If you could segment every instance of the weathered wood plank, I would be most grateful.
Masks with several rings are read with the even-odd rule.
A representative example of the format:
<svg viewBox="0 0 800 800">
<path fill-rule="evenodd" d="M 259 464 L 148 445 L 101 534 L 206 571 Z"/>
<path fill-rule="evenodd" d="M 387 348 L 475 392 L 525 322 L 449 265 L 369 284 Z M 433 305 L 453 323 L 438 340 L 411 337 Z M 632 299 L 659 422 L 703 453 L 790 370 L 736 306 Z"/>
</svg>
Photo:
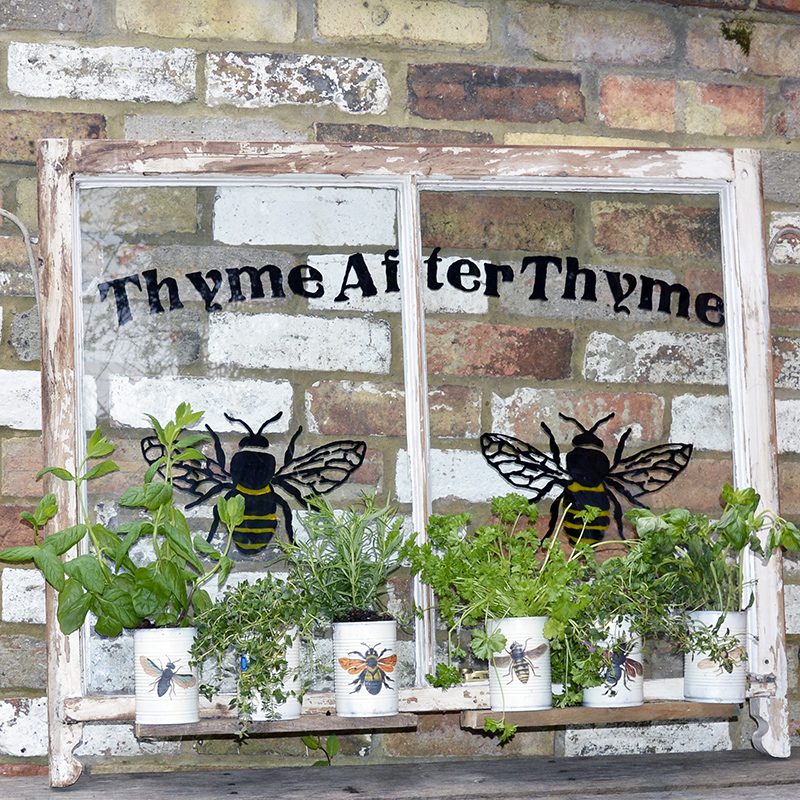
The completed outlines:
<svg viewBox="0 0 800 800">
<path fill-rule="evenodd" d="M 516 725 L 521 728 L 532 728 L 571 725 L 604 724 L 691 719 L 726 719 L 736 716 L 741 708 L 735 704 L 722 704 L 679 702 L 650 702 L 638 707 L 606 709 L 577 707 L 548 709 L 539 711 L 516 711 L 506 712 L 504 719 L 507 724 Z M 464 711 L 461 715 L 461 727 L 467 729 L 482 730 L 486 718 L 499 719 L 502 712 L 482 711 Z"/>
<path fill-rule="evenodd" d="M 247 726 L 248 735 L 350 732 L 390 730 L 412 730 L 416 728 L 418 721 L 417 715 L 401 713 L 396 715 L 375 717 L 342 717 L 334 715 L 318 714 L 303 715 L 296 720 L 281 720 L 250 722 Z M 241 732 L 242 727 L 238 719 L 208 718 L 192 724 L 156 725 L 135 725 L 135 736 L 143 739 L 185 737 L 220 736 L 235 736 Z"/>
</svg>

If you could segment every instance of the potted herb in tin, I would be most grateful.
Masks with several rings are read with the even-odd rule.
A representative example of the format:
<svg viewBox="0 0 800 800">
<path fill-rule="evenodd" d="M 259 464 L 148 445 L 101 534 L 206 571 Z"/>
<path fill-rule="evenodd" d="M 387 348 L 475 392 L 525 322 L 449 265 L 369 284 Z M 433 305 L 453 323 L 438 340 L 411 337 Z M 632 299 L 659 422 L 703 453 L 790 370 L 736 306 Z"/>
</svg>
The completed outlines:
<svg viewBox="0 0 800 800">
<path fill-rule="evenodd" d="M 643 552 L 647 553 L 654 581 L 663 597 L 670 597 L 675 609 L 669 633 L 685 653 L 684 690 L 686 699 L 708 702 L 744 702 L 746 689 L 746 611 L 753 598 L 744 582 L 741 561 L 742 553 L 749 549 L 760 557 L 768 558 L 776 547 L 800 551 L 800 531 L 792 524 L 771 511 L 758 511 L 760 496 L 751 488 L 736 490 L 728 483 L 721 490 L 725 508 L 718 521 L 683 509 L 673 509 L 659 516 L 642 509 L 630 510 L 627 515 L 636 526 Z"/>
<path fill-rule="evenodd" d="M 404 551 L 413 572 L 434 589 L 440 614 L 452 634 L 464 627 L 472 627 L 471 649 L 477 658 L 490 662 L 490 694 L 492 710 L 534 710 L 552 706 L 550 640 L 562 636 L 566 620 L 575 614 L 589 589 L 584 580 L 586 546 L 579 543 L 568 557 L 558 541 L 559 523 L 551 536 L 542 538 L 534 526 L 539 510 L 520 494 L 510 494 L 491 501 L 495 523 L 469 530 L 469 513 L 430 517 L 427 543 L 410 542 Z M 438 686 L 454 681 L 457 674 L 450 664 L 437 666 Z M 451 647 L 451 656 L 465 657 L 463 649 Z"/>
<path fill-rule="evenodd" d="M 209 545 L 202 536 L 192 536 L 183 513 L 174 503 L 173 470 L 178 463 L 203 459 L 196 446 L 207 437 L 183 430 L 200 419 L 203 412 L 193 412 L 189 404 L 180 404 L 173 419 L 163 426 L 150 415 L 161 455 L 147 468 L 142 485 L 127 490 L 118 500 L 120 506 L 138 510 L 141 517 L 121 525 L 116 531 L 90 519 L 83 494 L 84 485 L 119 469 L 108 457 L 115 449 L 97 429 L 88 440 L 85 457 L 75 475 L 60 467 L 47 467 L 38 474 L 50 473 L 75 485 L 83 522 L 40 539 L 40 535 L 58 510 L 54 495 L 45 495 L 33 513 L 22 514 L 33 527 L 33 545 L 0 550 L 0 560 L 15 562 L 33 561 L 58 594 L 57 618 L 63 634 L 77 632 L 91 611 L 97 635 L 115 637 L 125 629 L 134 629 L 135 679 L 137 690 L 137 722 L 154 724 L 197 721 L 198 713 L 197 679 L 189 667 L 189 651 L 194 634 L 192 626 L 195 615 L 212 604 L 204 585 L 215 575 L 221 586 L 234 563 L 227 556 L 231 535 L 222 553 Z M 132 559 L 131 548 L 139 541 L 150 543 L 150 554 Z M 85 552 L 74 555 L 76 546 L 85 541 Z"/>
<path fill-rule="evenodd" d="M 403 523 L 394 504 L 378 505 L 374 494 L 362 496 L 360 505 L 351 505 L 339 512 L 323 496 L 312 497 L 301 519 L 303 531 L 298 531 L 293 541 L 282 544 L 289 567 L 289 581 L 303 593 L 309 612 L 315 619 L 333 626 L 334 680 L 337 713 L 341 716 L 380 716 L 396 714 L 398 710 L 396 632 L 396 620 L 387 613 L 384 597 L 388 579 L 401 564 L 401 549 L 404 540 Z"/>
</svg>

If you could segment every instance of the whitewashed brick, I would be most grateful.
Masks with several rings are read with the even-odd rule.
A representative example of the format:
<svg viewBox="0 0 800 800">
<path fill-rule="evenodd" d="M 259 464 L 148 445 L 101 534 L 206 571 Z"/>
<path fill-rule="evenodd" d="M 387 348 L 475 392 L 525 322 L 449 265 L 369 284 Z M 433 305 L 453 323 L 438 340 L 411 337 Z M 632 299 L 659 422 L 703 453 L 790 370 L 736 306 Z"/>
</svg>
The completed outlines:
<svg viewBox="0 0 800 800">
<path fill-rule="evenodd" d="M 430 454 L 430 491 L 431 499 L 435 500 L 451 498 L 473 503 L 489 502 L 494 497 L 520 491 L 500 477 L 498 473 L 488 465 L 482 453 L 478 451 L 448 450 L 433 449 Z M 412 502 L 410 471 L 407 451 L 401 449 L 396 456 L 396 491 L 398 503 Z"/>
<path fill-rule="evenodd" d="M 176 755 L 180 753 L 181 746 L 180 741 L 136 739 L 133 724 L 88 724 L 83 727 L 82 740 L 74 751 L 76 756 L 102 756 L 113 757 L 151 755 Z"/>
<path fill-rule="evenodd" d="M 37 569 L 22 569 L 5 567 L 0 574 L 0 598 L 2 602 L 2 622 L 10 622 L 40 624 L 45 624 L 46 620 L 45 603 L 45 581 L 41 572 Z"/>
<path fill-rule="evenodd" d="M 776 403 L 776 422 L 778 445 L 779 452 L 800 452 L 800 399 L 778 399 Z"/>
<path fill-rule="evenodd" d="M 42 409 L 41 404 L 41 375 L 39 371 L 27 370 L 1 370 L 0 375 L 0 425 L 18 430 L 41 430 Z"/>
<path fill-rule="evenodd" d="M 778 240 L 773 242 L 781 229 L 791 227 L 800 230 L 800 214 L 774 213 L 770 215 L 769 230 L 769 242 L 772 246 L 770 262 L 775 264 L 790 265 L 800 264 L 800 237 L 792 232 L 788 232 Z"/>
<path fill-rule="evenodd" d="M 149 412 L 164 424 L 181 402 L 189 402 L 193 409 L 205 411 L 204 416 L 197 427 L 204 428 L 206 423 L 217 432 L 243 432 L 241 427 L 225 418 L 225 413 L 246 421 L 257 428 L 262 422 L 282 410 L 284 415 L 270 426 L 269 432 L 284 433 L 290 429 L 293 388 L 287 380 L 269 381 L 252 379 L 226 380 L 207 378 L 175 377 L 145 378 L 137 379 L 114 375 L 110 381 L 110 416 L 117 424 L 138 428 L 150 428 L 150 423 L 146 416 Z"/>
<path fill-rule="evenodd" d="M 383 320 L 352 318 L 331 319 L 306 316 L 291 316 L 279 314 L 249 314 L 217 313 L 209 319 L 208 353 L 211 364 L 235 365 L 249 368 L 314 370 L 329 371 L 339 370 L 385 374 L 389 372 L 391 360 L 391 334 L 389 325 Z"/>
<path fill-rule="evenodd" d="M 46 698 L 21 698 L 12 700 L 0 701 L 0 754 L 15 757 L 39 757 L 48 755 L 48 736 L 47 703 Z"/>
<path fill-rule="evenodd" d="M 336 247 L 375 246 L 386 248 L 395 247 L 396 237 L 395 228 L 397 196 L 395 190 L 349 187 L 220 187 L 214 207 L 214 237 L 217 241 L 237 245 L 243 244 L 279 246 L 296 245 Z"/>
<path fill-rule="evenodd" d="M 384 114 L 387 110 L 391 94 L 383 66 L 378 62 L 369 59 L 325 56 L 306 54 L 249 54 L 229 52 L 225 53 L 209 53 L 206 58 L 206 103 L 210 106 L 231 105 L 242 108 L 261 108 L 287 104 L 296 104 L 322 106 L 331 105 L 344 112 L 354 114 Z"/>
<path fill-rule="evenodd" d="M 729 725 L 726 721 L 686 723 L 654 724 L 628 727 L 608 726 L 594 726 L 578 729 L 567 729 L 565 736 L 565 755 L 570 757 L 581 756 L 663 753 L 679 753 L 701 751 L 719 751 L 732 749 Z"/>
<path fill-rule="evenodd" d="M 308 136 L 305 132 L 285 129 L 272 120 L 260 119 L 233 119 L 228 117 L 200 118 L 196 117 L 188 118 L 157 116 L 133 115 L 126 118 L 124 122 L 124 138 L 136 140 L 157 140 L 164 139 L 182 141 L 203 140 L 207 141 L 304 142 L 308 140 Z"/>
<path fill-rule="evenodd" d="M 402 303 L 400 291 L 387 293 L 386 268 L 382 266 L 383 254 L 364 253 L 363 255 L 378 294 L 366 298 L 360 288 L 346 289 L 347 301 L 334 302 L 334 298 L 338 296 L 344 285 L 349 254 L 330 254 L 308 257 L 308 264 L 319 270 L 324 276 L 326 291 L 322 298 L 309 299 L 309 308 L 330 310 L 343 309 L 370 312 L 400 312 Z M 488 312 L 488 298 L 483 294 L 484 280 L 477 279 L 479 288 L 475 292 L 465 293 L 446 283 L 441 289 L 433 291 L 424 286 L 423 293 L 423 302 L 425 310 L 430 313 L 484 314 Z M 449 265 L 460 257 L 443 258 L 439 269 L 444 273 Z M 357 283 L 357 277 L 352 273 L 346 277 L 349 285 Z M 398 267 L 398 283 L 402 281 Z"/>
<path fill-rule="evenodd" d="M 718 334 L 700 334 L 657 331 L 648 331 L 637 335 L 627 341 L 608 333 L 594 332 L 589 336 L 584 361 L 584 377 L 600 382 L 671 383 L 685 383 L 717 385 L 727 385 L 727 360 L 724 335 Z"/>
<path fill-rule="evenodd" d="M 790 584 L 784 584 L 784 591 L 785 613 L 786 633 L 790 635 L 795 635 L 800 634 L 800 585 Z"/>
<path fill-rule="evenodd" d="M 670 430 L 670 441 L 693 443 L 695 450 L 731 452 L 731 442 L 730 403 L 727 395 L 699 395 L 685 394 L 674 398 L 672 404 L 672 422 Z"/>
<path fill-rule="evenodd" d="M 63 97 L 82 100 L 107 100 L 137 102 L 160 102 L 181 103 L 194 99 L 196 90 L 196 55 L 193 50 L 177 48 L 167 51 L 150 50 L 142 47 L 86 47 L 40 43 L 11 42 L 8 51 L 8 85 L 10 92 L 24 96 L 54 98 Z"/>
</svg>

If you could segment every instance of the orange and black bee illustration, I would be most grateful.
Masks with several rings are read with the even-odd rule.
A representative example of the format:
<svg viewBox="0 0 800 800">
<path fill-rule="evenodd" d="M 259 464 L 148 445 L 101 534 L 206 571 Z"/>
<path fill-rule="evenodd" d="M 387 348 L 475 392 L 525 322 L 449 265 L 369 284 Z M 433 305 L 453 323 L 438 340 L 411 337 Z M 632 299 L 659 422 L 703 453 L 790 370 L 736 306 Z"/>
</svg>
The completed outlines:
<svg viewBox="0 0 800 800">
<path fill-rule="evenodd" d="M 387 673 L 393 672 L 397 662 L 397 654 L 385 655 L 390 649 L 385 649 L 378 653 L 377 648 L 380 644 L 369 646 L 364 643 L 367 652 L 351 651 L 348 655 L 355 655 L 359 658 L 340 657 L 339 663 L 343 670 L 353 675 L 359 675 L 350 685 L 356 686 L 351 693 L 356 693 L 364 686 L 370 694 L 377 695 L 384 686 L 391 688 L 392 679 L 389 678 Z"/>
</svg>

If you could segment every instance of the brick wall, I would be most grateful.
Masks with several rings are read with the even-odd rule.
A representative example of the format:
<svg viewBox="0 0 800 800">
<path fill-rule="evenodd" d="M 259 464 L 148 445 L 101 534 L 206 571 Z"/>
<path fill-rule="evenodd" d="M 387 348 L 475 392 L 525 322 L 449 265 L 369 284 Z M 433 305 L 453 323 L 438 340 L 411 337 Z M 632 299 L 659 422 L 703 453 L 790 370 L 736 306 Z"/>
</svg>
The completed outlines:
<svg viewBox="0 0 800 800">
<path fill-rule="evenodd" d="M 439 0 L 240 0 L 233 15 L 204 0 L 23 0 L 0 9 L 0 203 L 37 232 L 35 141 L 41 137 L 522 144 L 592 144 L 691 147 L 755 147 L 764 151 L 766 211 L 770 230 L 799 222 L 800 5 L 791 2 L 611 3 L 605 5 Z M 725 425 L 724 342 L 711 305 L 697 305 L 697 297 L 720 292 L 715 210 L 686 198 L 596 197 L 578 204 L 566 198 L 473 197 L 439 193 L 426 196 L 422 211 L 425 255 L 441 247 L 437 276 L 454 276 L 427 298 L 434 492 L 439 510 L 477 503 L 506 486 L 487 478 L 470 442 L 487 427 L 545 446 L 539 422 L 546 421 L 564 443 L 575 433 L 554 416 L 553 408 L 586 421 L 617 411 L 602 433 L 609 445 L 630 426 L 632 448 L 663 440 L 703 442 L 685 475 L 657 499 L 712 511 L 715 490 L 730 474 L 730 434 Z M 319 317 L 316 338 L 339 346 L 312 350 L 296 387 L 277 378 L 269 384 L 269 397 L 293 409 L 274 429 L 279 438 L 303 423 L 309 444 L 344 435 L 365 438 L 370 448 L 356 485 L 392 488 L 407 502 L 397 295 L 381 288 L 374 298 L 350 291 L 350 314 L 337 318 L 334 292 L 302 299 Z M 263 383 L 247 385 L 259 354 L 246 344 L 266 334 L 258 319 L 224 307 L 211 316 L 195 289 L 186 309 L 171 314 L 169 345 L 136 322 L 125 342 L 125 368 L 143 379 L 134 386 L 122 373 L 101 386 L 94 418 L 134 427 L 153 401 L 166 407 L 184 398 L 212 411 L 211 424 L 232 447 L 238 437 L 219 412 L 234 397 L 244 419 L 262 418 Z M 116 231 L 125 240 L 113 250 L 127 274 L 229 268 L 233 249 L 242 263 L 274 264 L 286 278 L 303 262 L 265 229 L 257 242 L 242 238 L 243 209 L 184 190 L 96 194 L 83 226 Z M 18 513 L 36 503 L 41 455 L 38 322 L 26 257 L 16 228 L 4 221 L 0 236 L 0 546 L 24 542 Z M 0 572 L 0 761 L 33 769 L 45 761 L 42 587 L 36 571 L 8 566 Z M 800 245 L 788 238 L 775 248 L 770 269 L 783 511 L 800 516 L 800 374 L 798 316 Z M 135 741 L 128 725 L 89 725 L 79 754 L 98 768 L 127 759 L 196 764 L 245 761 L 229 745 L 147 744 Z M 419 733 L 347 740 L 348 759 L 496 754 L 496 746 L 464 732 L 447 715 L 427 720 Z M 597 303 L 570 299 L 565 274 L 545 265 L 537 289 L 533 265 L 494 297 L 485 293 L 489 265 L 523 252 L 564 253 L 582 243 L 579 262 L 597 275 Z M 648 309 L 615 296 L 607 272 L 626 272 L 689 287 L 689 316 L 655 327 Z M 367 200 L 373 243 L 341 241 L 341 251 L 310 253 L 306 263 L 341 288 L 348 253 L 362 248 L 371 275 L 385 275 L 374 197 Z M 577 734 L 532 733 L 519 737 L 509 754 L 585 752 Z M 255 763 L 293 763 L 304 756 L 296 740 L 247 745 Z M 787 565 L 787 620 L 792 646 L 800 642 L 800 569 Z M 279 297 L 263 298 L 288 330 L 300 325 L 295 291 Z M 724 725 L 694 730 L 703 746 L 736 746 L 739 733 Z M 740 19 L 752 24 L 749 54 L 721 34 L 720 23 Z M 105 486 L 109 494 L 140 469 L 135 442 L 121 446 L 122 481 Z M 608 325 L 608 307 L 628 305 L 629 327 Z M 228 382 L 205 380 L 197 359 L 216 369 L 232 369 Z M 110 329 L 119 323 L 111 297 L 98 307 Z M 99 234 L 90 257 L 112 252 Z M 330 233 L 302 245 L 333 246 Z M 270 347 L 278 371 L 283 357 L 276 340 Z M 630 749 L 657 735 L 644 728 Z M 791 698 L 800 701 L 794 660 Z M 102 663 L 122 663 L 113 646 Z"/>
</svg>

